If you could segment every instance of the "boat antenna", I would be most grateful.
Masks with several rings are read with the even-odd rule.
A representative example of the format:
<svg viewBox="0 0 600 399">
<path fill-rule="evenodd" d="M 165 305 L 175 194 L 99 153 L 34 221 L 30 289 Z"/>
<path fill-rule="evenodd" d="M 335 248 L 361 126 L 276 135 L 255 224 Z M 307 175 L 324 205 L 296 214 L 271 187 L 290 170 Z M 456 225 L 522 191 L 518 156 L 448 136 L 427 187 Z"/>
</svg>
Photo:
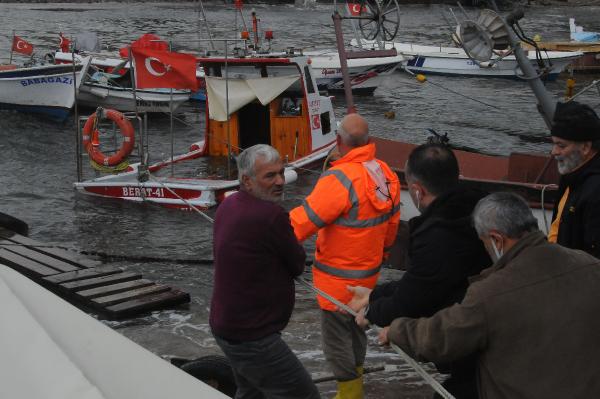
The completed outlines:
<svg viewBox="0 0 600 399">
<path fill-rule="evenodd" d="M 174 170 L 174 133 L 173 102 L 173 87 L 170 87 L 169 110 L 170 122 L 171 150 L 171 163 L 170 167 L 171 171 L 171 176 L 173 177 L 175 173 Z M 169 51 L 172 51 L 172 42 L 169 38 Z"/>
<path fill-rule="evenodd" d="M 76 125 L 76 149 L 77 157 L 76 161 L 77 171 L 77 178 L 79 183 L 82 179 L 82 171 L 81 148 L 81 134 L 80 127 L 77 101 L 78 97 L 77 82 L 75 68 L 75 44 L 71 47 L 71 51 L 73 70 L 74 92 L 75 94 L 74 99 L 74 117 Z M 82 69 L 82 73 L 87 74 L 87 70 Z M 84 76 L 82 80 L 81 84 L 83 84 Z M 91 58 L 90 61 L 91 64 Z"/>
<path fill-rule="evenodd" d="M 206 30 L 209 42 L 212 50 L 215 50 L 215 43 L 214 45 L 212 34 L 209 26 L 208 23 L 203 5 L 203 1 L 202 0 L 198 0 L 198 9 L 201 16 L 198 21 L 199 23 L 203 24 Z M 198 29 L 198 33 L 200 33 L 200 29 Z"/>
</svg>

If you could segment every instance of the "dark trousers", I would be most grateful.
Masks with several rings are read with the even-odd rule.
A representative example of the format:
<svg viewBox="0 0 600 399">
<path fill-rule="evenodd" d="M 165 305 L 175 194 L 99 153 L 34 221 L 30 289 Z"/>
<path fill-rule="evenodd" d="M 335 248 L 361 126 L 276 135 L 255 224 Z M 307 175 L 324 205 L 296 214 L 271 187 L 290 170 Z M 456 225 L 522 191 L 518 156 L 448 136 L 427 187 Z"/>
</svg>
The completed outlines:
<svg viewBox="0 0 600 399">
<path fill-rule="evenodd" d="M 308 372 L 283 340 L 278 332 L 258 340 L 233 343 L 215 336 L 216 341 L 230 362 L 232 367 L 237 386 L 236 399 L 288 398 L 293 399 L 319 399 L 320 395 Z"/>
<path fill-rule="evenodd" d="M 478 354 L 473 354 L 460 360 L 456 361 L 449 365 L 444 365 L 436 364 L 436 366 L 440 372 L 449 373 L 451 374 L 441 385 L 457 399 L 478 399 L 479 397 L 477 386 L 477 366 Z M 433 397 L 433 399 L 442 399 L 442 396 L 436 393 Z"/>
<path fill-rule="evenodd" d="M 363 366 L 366 355 L 367 345 L 367 338 L 364 330 L 356 324 L 353 316 L 336 312 L 323 310 L 321 319 L 322 329 L 323 352 L 333 374 L 338 381 L 348 381 L 360 377 L 357 367 Z"/>
</svg>

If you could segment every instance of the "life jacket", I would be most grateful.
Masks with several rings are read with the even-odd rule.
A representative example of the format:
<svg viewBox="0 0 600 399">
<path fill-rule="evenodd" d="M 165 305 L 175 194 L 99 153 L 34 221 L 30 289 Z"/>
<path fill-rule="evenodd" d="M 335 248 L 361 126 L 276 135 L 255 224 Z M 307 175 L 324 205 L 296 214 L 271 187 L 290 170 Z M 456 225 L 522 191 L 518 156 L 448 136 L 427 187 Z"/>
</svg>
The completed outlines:
<svg viewBox="0 0 600 399">
<path fill-rule="evenodd" d="M 311 194 L 305 199 L 301 205 L 290 212 L 290 219 L 297 237 L 301 242 L 318 231 L 313 269 L 313 280 L 315 287 L 345 303 L 349 302 L 353 295 L 347 290 L 347 285 L 359 285 L 370 288 L 374 287 L 377 281 L 385 249 L 389 249 L 393 243 L 397 232 L 400 216 L 400 184 L 397 176 L 386 163 L 375 158 L 375 143 L 370 143 L 352 150 L 339 160 L 333 162 L 333 167 L 322 174 Z M 334 310 L 338 307 L 319 295 L 318 300 L 321 309 Z"/>
</svg>

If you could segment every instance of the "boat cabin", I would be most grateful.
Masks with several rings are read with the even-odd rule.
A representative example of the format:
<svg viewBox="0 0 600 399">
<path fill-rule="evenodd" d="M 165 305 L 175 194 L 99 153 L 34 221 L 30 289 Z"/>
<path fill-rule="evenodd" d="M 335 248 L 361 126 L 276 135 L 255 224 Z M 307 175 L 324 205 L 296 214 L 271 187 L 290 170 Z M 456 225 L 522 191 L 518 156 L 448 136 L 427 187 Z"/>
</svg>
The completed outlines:
<svg viewBox="0 0 600 399">
<path fill-rule="evenodd" d="M 258 56 L 242 58 L 199 58 L 198 61 L 205 73 L 207 104 L 207 117 L 204 156 L 226 156 L 230 153 L 236 155 L 243 150 L 257 144 L 269 144 L 278 150 L 284 160 L 292 162 L 309 155 L 333 143 L 335 139 L 335 118 L 330 99 L 319 94 L 307 57 Z"/>
</svg>

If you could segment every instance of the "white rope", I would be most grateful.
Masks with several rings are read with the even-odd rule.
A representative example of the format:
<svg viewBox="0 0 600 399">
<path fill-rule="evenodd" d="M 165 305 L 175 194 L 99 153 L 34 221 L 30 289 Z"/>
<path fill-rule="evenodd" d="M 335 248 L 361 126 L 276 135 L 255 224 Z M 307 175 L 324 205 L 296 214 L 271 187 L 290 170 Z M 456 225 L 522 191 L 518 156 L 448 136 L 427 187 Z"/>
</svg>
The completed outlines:
<svg viewBox="0 0 600 399">
<path fill-rule="evenodd" d="M 541 202 L 540 204 L 542 212 L 544 224 L 545 225 L 546 233 L 547 235 L 549 232 L 549 226 L 546 214 L 545 205 L 545 190 L 548 188 L 557 188 L 559 187 L 555 184 L 547 184 L 542 186 L 541 195 Z"/>
<path fill-rule="evenodd" d="M 170 192 L 182 201 L 189 207 L 193 210 L 198 213 L 207 220 L 212 223 L 214 223 L 214 219 L 209 216 L 194 205 L 190 203 L 190 202 L 183 198 L 170 188 L 166 185 L 153 177 L 150 173 L 148 173 L 149 179 L 159 184 Z M 144 190 L 140 190 L 141 193 Z"/>
<path fill-rule="evenodd" d="M 453 395 L 446 390 L 443 386 L 430 375 L 413 359 L 396 345 L 390 342 L 392 349 L 427 382 L 436 392 L 446 399 L 455 399 Z M 294 279 L 328 300 L 351 315 L 356 317 L 357 313 L 352 308 L 319 289 L 315 287 L 307 281 L 300 277 Z"/>
</svg>

